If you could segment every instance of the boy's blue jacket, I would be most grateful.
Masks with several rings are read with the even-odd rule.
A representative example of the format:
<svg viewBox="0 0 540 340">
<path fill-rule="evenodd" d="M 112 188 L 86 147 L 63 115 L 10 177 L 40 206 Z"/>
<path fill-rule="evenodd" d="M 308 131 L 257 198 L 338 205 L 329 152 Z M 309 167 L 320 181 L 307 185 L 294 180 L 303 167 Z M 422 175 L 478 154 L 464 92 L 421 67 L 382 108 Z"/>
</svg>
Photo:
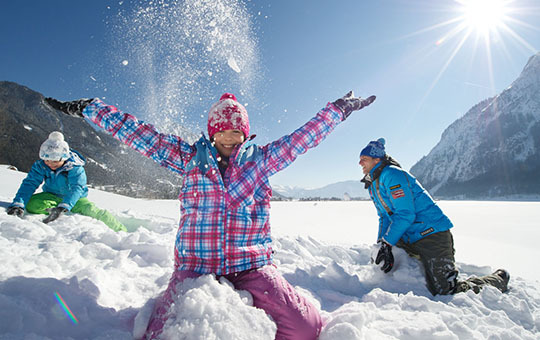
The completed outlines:
<svg viewBox="0 0 540 340">
<path fill-rule="evenodd" d="M 450 229 L 453 225 L 449 218 L 445 215 L 429 194 L 410 173 L 394 165 L 386 165 L 378 178 L 369 187 L 369 192 L 379 215 L 379 225 L 378 240 L 382 239 L 393 246 L 401 239 L 406 243 L 413 243 L 428 235 Z M 386 204 L 392 213 L 389 213 L 381 202 L 377 193 L 377 181 L 378 181 L 380 197 Z M 371 176 L 378 167 L 383 166 L 381 161 L 370 172 Z"/>
<path fill-rule="evenodd" d="M 19 188 L 11 206 L 17 206 L 24 208 L 33 194 L 44 181 L 42 192 L 49 192 L 63 199 L 63 201 L 58 206 L 71 210 L 78 200 L 83 197 L 86 197 L 88 193 L 87 180 L 86 174 L 83 166 L 86 164 L 85 159 L 76 150 L 70 150 L 70 156 L 63 166 L 54 171 L 47 166 L 44 161 L 40 159 L 33 164 L 31 169 Z"/>
</svg>

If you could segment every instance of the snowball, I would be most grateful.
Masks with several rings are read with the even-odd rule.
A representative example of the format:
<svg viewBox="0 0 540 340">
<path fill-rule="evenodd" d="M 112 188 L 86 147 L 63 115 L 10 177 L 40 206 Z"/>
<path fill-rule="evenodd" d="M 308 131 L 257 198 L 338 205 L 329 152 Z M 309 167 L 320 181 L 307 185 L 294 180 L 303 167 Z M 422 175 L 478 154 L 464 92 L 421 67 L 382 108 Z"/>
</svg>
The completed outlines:
<svg viewBox="0 0 540 340">
<path fill-rule="evenodd" d="M 233 57 L 230 57 L 227 61 L 228 64 L 230 68 L 234 70 L 235 72 L 240 73 L 241 71 L 240 67 L 238 65 Z"/>
</svg>

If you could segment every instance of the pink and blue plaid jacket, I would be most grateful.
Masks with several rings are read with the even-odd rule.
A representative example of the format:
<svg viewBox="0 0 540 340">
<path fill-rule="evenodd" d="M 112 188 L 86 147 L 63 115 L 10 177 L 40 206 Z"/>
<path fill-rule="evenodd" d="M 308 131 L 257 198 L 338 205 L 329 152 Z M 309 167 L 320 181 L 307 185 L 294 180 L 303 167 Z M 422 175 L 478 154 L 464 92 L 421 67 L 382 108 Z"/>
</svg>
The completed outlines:
<svg viewBox="0 0 540 340">
<path fill-rule="evenodd" d="M 229 166 L 222 178 L 218 166 L 217 151 L 205 136 L 191 145 L 178 136 L 159 133 L 153 126 L 137 120 L 134 116 L 124 113 L 96 98 L 83 110 L 83 115 L 124 143 L 163 166 L 184 176 L 183 183 L 179 197 L 181 213 L 180 222 L 175 244 L 175 263 L 178 270 L 189 270 L 204 274 L 209 273 L 224 275 L 260 267 L 272 263 L 272 254 L 269 218 L 270 200 L 272 193 L 269 177 L 287 166 L 310 148 L 317 146 L 343 119 L 343 115 L 339 109 L 330 103 L 308 122 L 292 133 L 264 146 L 257 146 L 248 140 L 235 149 L 229 160 Z"/>
</svg>

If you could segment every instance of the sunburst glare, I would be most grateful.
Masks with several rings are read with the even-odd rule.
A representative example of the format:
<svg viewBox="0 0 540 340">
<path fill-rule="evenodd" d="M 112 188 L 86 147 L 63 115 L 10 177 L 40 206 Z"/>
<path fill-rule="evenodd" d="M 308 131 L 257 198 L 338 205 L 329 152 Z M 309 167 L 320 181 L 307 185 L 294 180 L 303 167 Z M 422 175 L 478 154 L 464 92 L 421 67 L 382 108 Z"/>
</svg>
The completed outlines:
<svg viewBox="0 0 540 340">
<path fill-rule="evenodd" d="M 460 9 L 463 13 L 462 21 L 466 28 L 476 31 L 477 34 L 485 36 L 495 31 L 503 26 L 506 19 L 506 14 L 509 10 L 507 6 L 510 1 L 498 0 L 458 0 L 462 7 Z"/>
<path fill-rule="evenodd" d="M 418 36 L 430 31 L 442 31 L 442 34 L 437 37 L 432 46 L 426 46 L 422 53 L 426 55 L 432 55 L 436 50 L 446 53 L 446 59 L 442 61 L 441 67 L 424 96 L 423 102 L 428 96 L 457 56 L 465 52 L 470 54 L 469 59 L 472 66 L 475 59 L 481 57 L 485 58 L 479 65 L 485 65 L 490 84 L 486 84 L 492 93 L 496 93 L 494 84 L 493 61 L 494 53 L 503 53 L 509 60 L 513 49 L 518 48 L 524 53 L 535 53 L 538 51 L 525 37 L 540 32 L 536 22 L 530 23 L 521 20 L 532 13 L 540 13 L 540 5 L 525 5 L 526 2 L 518 0 L 453 0 L 449 5 L 433 3 L 434 13 L 448 12 L 446 19 L 407 35 L 406 37 Z"/>
</svg>

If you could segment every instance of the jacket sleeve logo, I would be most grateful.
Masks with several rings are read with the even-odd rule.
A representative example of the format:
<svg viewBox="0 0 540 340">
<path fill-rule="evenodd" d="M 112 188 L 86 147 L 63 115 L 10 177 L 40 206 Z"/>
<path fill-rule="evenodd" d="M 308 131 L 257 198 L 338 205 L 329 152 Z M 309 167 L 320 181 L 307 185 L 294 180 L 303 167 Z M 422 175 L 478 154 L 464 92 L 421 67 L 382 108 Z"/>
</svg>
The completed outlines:
<svg viewBox="0 0 540 340">
<path fill-rule="evenodd" d="M 395 190 L 391 192 L 392 198 L 395 199 L 403 197 L 405 197 L 405 193 L 404 193 L 403 189 L 397 189 L 399 190 Z"/>
<path fill-rule="evenodd" d="M 421 232 L 420 235 L 424 236 L 428 234 L 433 232 L 434 230 L 435 229 L 431 227 Z"/>
</svg>

